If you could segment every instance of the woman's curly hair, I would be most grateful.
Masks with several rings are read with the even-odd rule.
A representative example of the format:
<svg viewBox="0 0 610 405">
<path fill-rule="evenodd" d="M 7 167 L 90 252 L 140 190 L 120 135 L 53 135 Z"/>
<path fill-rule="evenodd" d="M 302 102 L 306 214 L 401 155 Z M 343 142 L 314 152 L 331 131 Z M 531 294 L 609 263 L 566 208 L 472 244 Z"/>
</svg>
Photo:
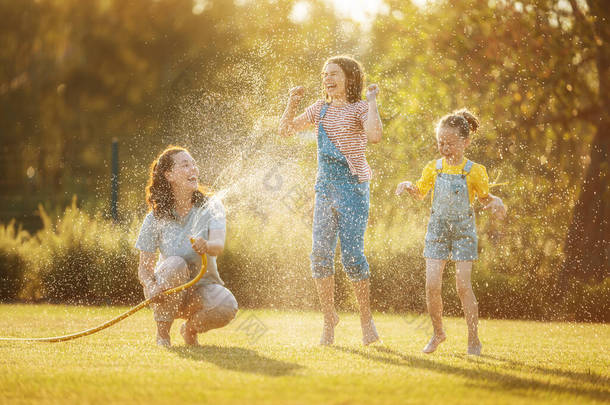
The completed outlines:
<svg viewBox="0 0 610 405">
<path fill-rule="evenodd" d="M 182 152 L 189 152 L 185 148 L 171 145 L 164 150 L 153 162 L 150 168 L 150 174 L 146 189 L 146 200 L 156 219 L 178 219 L 174 211 L 175 205 L 175 197 L 171 185 L 164 174 L 172 170 L 174 163 L 173 155 Z M 199 189 L 192 194 L 192 202 L 194 206 L 202 206 L 207 202 L 209 195 L 200 185 Z"/>
</svg>

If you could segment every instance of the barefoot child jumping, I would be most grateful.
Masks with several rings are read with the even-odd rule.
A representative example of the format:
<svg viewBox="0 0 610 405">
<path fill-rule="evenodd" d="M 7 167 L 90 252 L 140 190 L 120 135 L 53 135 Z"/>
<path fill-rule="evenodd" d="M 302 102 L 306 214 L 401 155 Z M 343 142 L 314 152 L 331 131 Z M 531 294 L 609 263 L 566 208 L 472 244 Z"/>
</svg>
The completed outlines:
<svg viewBox="0 0 610 405">
<path fill-rule="evenodd" d="M 432 189 L 432 208 L 425 239 L 424 257 L 426 258 L 426 305 L 432 321 L 434 334 L 422 352 L 431 354 L 446 337 L 442 323 L 442 301 L 441 292 L 442 274 L 447 260 L 451 259 L 456 262 L 456 287 L 464 312 L 468 328 L 468 354 L 480 355 L 482 346 L 478 336 L 478 305 L 472 289 L 471 280 L 472 261 L 477 259 L 477 238 L 474 213 L 471 206 L 475 197 L 498 218 L 502 219 L 506 213 L 505 206 L 500 198 L 489 193 L 489 180 L 485 167 L 471 161 L 464 157 L 464 152 L 471 142 L 471 135 L 478 129 L 479 123 L 476 117 L 464 108 L 442 118 L 436 127 L 436 134 L 438 149 L 442 157 L 427 164 L 420 179 L 414 184 L 408 181 L 402 182 L 397 186 L 396 194 L 400 195 L 406 190 L 414 197 L 421 199 Z"/>
<path fill-rule="evenodd" d="M 364 346 L 377 341 L 379 337 L 371 315 L 369 293 L 369 265 L 364 254 L 364 235 L 369 215 L 369 183 L 373 174 L 365 158 L 366 143 L 378 143 L 382 136 L 382 124 L 377 108 L 376 97 L 379 91 L 377 85 L 371 83 L 366 92 L 366 101 L 362 100 L 364 73 L 360 63 L 350 57 L 340 56 L 327 59 L 322 71 L 322 82 L 325 97 L 311 105 L 302 113 L 295 117 L 296 110 L 304 92 L 302 87 L 291 88 L 288 104 L 280 121 L 279 130 L 280 135 L 286 137 L 311 127 L 317 127 L 318 171 L 315 189 L 315 203 L 313 223 L 313 244 L 311 256 L 312 275 L 315 279 L 324 319 L 323 330 L 320 345 L 331 345 L 334 341 L 334 329 L 339 320 L 334 304 L 334 258 L 337 239 L 341 241 L 341 252 L 344 269 L 352 282 L 360 308 L 360 317 Z"/>
</svg>

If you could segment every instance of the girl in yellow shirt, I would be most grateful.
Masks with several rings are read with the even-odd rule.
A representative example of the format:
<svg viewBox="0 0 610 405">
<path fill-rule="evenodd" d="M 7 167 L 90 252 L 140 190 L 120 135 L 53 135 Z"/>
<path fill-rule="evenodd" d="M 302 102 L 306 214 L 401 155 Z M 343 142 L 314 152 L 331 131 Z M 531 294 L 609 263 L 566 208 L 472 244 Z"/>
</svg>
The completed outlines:
<svg viewBox="0 0 610 405">
<path fill-rule="evenodd" d="M 423 199 L 428 192 L 432 190 L 432 208 L 425 240 L 424 256 L 426 260 L 426 299 L 434 330 L 434 335 L 422 351 L 431 354 L 446 338 L 442 323 L 442 302 L 441 291 L 442 273 L 448 259 L 456 261 L 456 286 L 464 311 L 468 328 L 468 354 L 480 355 L 482 346 L 478 336 L 478 305 L 472 289 L 471 280 L 472 263 L 477 257 L 477 240 L 475 220 L 472 205 L 475 197 L 480 201 L 499 218 L 504 218 L 506 211 L 501 199 L 489 193 L 489 181 L 485 167 L 464 158 L 464 152 L 471 142 L 470 135 L 478 130 L 479 122 L 475 116 L 464 109 L 442 118 L 436 128 L 438 149 L 442 157 L 427 164 L 420 179 L 414 184 L 408 181 L 400 183 L 395 191 L 398 196 L 405 191 L 417 198 Z"/>
</svg>

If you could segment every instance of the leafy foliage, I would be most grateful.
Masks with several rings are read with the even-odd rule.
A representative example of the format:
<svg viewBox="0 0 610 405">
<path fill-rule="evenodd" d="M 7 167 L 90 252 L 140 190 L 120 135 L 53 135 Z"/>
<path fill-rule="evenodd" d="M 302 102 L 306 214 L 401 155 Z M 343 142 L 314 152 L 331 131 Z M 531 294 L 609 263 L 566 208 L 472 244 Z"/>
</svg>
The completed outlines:
<svg viewBox="0 0 610 405">
<path fill-rule="evenodd" d="M 366 245 L 373 272 L 373 299 L 377 308 L 387 310 L 422 310 L 423 263 L 421 255 L 428 205 L 392 196 L 397 182 L 417 178 L 426 162 L 437 157 L 433 127 L 442 115 L 465 106 L 475 111 L 483 123 L 467 155 L 487 167 L 490 177 L 510 184 L 493 190 L 510 207 L 507 222 L 495 223 L 477 206 L 481 259 L 475 266 L 475 287 L 484 316 L 585 319 L 606 319 L 610 222 L 608 156 L 610 133 L 608 71 L 610 37 L 607 12 L 600 1 L 437 1 L 424 8 L 399 0 L 389 0 L 369 29 L 337 16 L 326 2 L 310 2 L 308 17 L 299 22 L 290 17 L 295 1 L 150 0 L 122 1 L 29 0 L 0 2 L 4 23 L 0 28 L 0 169 L 3 173 L 0 218 L 6 222 L 16 217 L 34 232 L 37 220 L 31 220 L 40 200 L 48 213 L 68 204 L 71 195 L 77 194 L 86 212 L 104 212 L 108 200 L 109 148 L 111 137 L 121 137 L 121 214 L 126 225 L 108 225 L 99 213 L 92 217 L 70 209 L 56 225 L 43 214 L 43 231 L 35 238 L 48 254 L 9 250 L 5 262 L 21 257 L 27 262 L 6 265 L 19 269 L 39 254 L 38 264 L 26 265 L 26 271 L 39 271 L 19 292 L 24 297 L 85 302 L 112 302 L 109 287 L 101 279 L 131 280 L 116 295 L 118 302 L 133 300 L 139 293 L 133 275 L 136 260 L 131 248 L 144 209 L 143 192 L 148 166 L 156 154 L 169 143 L 187 145 L 201 166 L 202 179 L 216 190 L 227 193 L 229 240 L 227 251 L 219 260 L 239 298 L 250 305 L 315 306 L 315 297 L 308 279 L 309 232 L 306 207 L 285 209 L 286 195 L 293 190 L 311 192 L 315 174 L 315 143 L 310 133 L 289 140 L 278 139 L 275 132 L 289 87 L 300 84 L 306 88 L 305 106 L 320 97 L 319 73 L 325 57 L 348 52 L 364 62 L 368 81 L 380 84 L 379 104 L 384 126 L 384 141 L 366 149 L 374 173 L 371 213 Z M 353 302 L 347 280 L 338 277 L 339 301 L 348 308 Z M 450 279 L 447 285 L 448 312 L 460 313 Z M 89 234 L 93 229 L 110 241 L 102 243 Z"/>
</svg>

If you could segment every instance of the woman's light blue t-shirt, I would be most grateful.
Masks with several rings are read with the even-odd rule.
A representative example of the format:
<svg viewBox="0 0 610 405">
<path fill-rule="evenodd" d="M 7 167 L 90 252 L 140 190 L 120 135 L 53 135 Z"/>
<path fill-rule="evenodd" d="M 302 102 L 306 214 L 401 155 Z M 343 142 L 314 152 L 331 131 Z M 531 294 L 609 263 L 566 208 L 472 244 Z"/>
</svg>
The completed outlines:
<svg viewBox="0 0 610 405">
<path fill-rule="evenodd" d="M 135 247 L 141 251 L 155 253 L 160 252 L 159 262 L 170 256 L 180 256 L 185 260 L 191 273 L 191 277 L 195 277 L 200 270 L 202 261 L 200 256 L 192 248 L 190 237 L 199 237 L 209 240 L 209 230 L 214 229 L 226 230 L 226 216 L 224 207 L 218 198 L 211 197 L 208 203 L 200 207 L 193 207 L 185 217 L 179 220 L 165 219 L 156 219 L 152 211 L 148 213 L 143 222 Z M 207 266 L 206 273 L 198 284 L 224 284 L 218 273 L 216 261 L 216 256 L 207 255 Z"/>
</svg>

